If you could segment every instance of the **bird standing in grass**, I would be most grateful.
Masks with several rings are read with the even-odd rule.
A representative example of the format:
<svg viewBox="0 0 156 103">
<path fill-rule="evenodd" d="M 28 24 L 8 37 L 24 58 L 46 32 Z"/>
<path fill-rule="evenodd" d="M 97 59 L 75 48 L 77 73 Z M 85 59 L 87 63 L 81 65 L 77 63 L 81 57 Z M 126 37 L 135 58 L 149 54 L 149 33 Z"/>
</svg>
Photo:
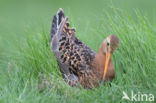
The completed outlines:
<svg viewBox="0 0 156 103">
<path fill-rule="evenodd" d="M 114 35 L 111 35 L 105 39 L 102 43 L 98 52 L 99 53 L 97 53 L 91 49 L 85 44 L 77 38 L 75 33 L 75 29 L 70 27 L 68 19 L 68 17 L 65 17 L 63 10 L 60 8 L 57 13 L 53 18 L 51 32 L 50 31 L 51 37 L 51 45 L 53 52 L 57 59 L 58 64 L 63 75 L 64 79 L 69 85 L 74 86 L 78 86 L 79 84 L 86 88 L 98 87 L 99 83 L 100 82 L 104 82 L 108 80 L 112 80 L 113 79 L 115 75 L 113 63 L 111 57 L 116 48 L 118 47 L 119 41 L 118 37 Z"/>
</svg>

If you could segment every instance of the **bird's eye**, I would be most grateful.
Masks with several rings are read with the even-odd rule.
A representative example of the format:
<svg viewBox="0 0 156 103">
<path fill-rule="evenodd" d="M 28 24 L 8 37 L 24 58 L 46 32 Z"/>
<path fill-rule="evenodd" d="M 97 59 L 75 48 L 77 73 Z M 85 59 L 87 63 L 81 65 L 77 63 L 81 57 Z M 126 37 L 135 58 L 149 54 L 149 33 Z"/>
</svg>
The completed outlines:
<svg viewBox="0 0 156 103">
<path fill-rule="evenodd" d="M 107 42 L 107 46 L 111 45 L 109 44 L 111 43 Z"/>
</svg>

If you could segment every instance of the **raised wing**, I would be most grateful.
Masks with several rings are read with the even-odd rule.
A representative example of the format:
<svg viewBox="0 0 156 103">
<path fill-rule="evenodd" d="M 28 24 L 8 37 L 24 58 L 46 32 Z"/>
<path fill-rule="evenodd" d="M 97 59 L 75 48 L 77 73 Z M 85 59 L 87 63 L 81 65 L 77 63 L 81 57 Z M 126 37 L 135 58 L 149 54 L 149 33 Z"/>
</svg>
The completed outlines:
<svg viewBox="0 0 156 103">
<path fill-rule="evenodd" d="M 55 56 L 56 56 L 58 64 L 66 82 L 71 85 L 73 86 L 77 86 L 79 79 L 80 81 L 80 77 L 83 77 L 85 74 L 90 72 L 92 61 L 94 60 L 96 53 L 92 50 L 85 44 L 77 38 L 75 36 L 75 29 L 70 27 L 69 20 L 68 22 L 68 17 L 64 17 L 64 13 L 62 9 L 59 9 L 58 13 L 54 16 L 52 24 L 51 35 L 51 46 Z M 85 80 L 88 81 L 88 79 Z M 86 78 L 85 76 L 84 78 Z"/>
<path fill-rule="evenodd" d="M 61 37 L 59 40 L 59 47 L 58 52 L 61 54 L 59 58 L 61 62 L 67 65 L 68 65 L 68 67 L 71 73 L 73 73 L 78 76 L 79 75 L 80 75 L 85 72 L 84 71 L 88 70 L 91 63 L 95 57 L 95 55 L 96 53 L 92 50 L 90 48 L 77 38 L 75 36 L 75 29 L 71 29 L 70 24 L 69 26 L 68 18 L 65 18 L 65 19 L 62 23 L 58 32 Z"/>
</svg>

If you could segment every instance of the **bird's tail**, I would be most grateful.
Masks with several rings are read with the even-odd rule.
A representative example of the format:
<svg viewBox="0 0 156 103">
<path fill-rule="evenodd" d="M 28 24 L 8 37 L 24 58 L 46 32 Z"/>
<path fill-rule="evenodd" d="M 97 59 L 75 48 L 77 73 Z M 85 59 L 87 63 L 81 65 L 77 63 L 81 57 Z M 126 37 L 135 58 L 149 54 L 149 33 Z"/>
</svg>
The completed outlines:
<svg viewBox="0 0 156 103">
<path fill-rule="evenodd" d="M 57 13 L 58 14 L 54 15 L 52 22 L 51 31 L 50 30 L 51 40 L 53 37 L 57 32 L 57 30 L 58 30 L 63 19 L 65 18 L 64 13 L 62 8 L 60 8 Z"/>
</svg>

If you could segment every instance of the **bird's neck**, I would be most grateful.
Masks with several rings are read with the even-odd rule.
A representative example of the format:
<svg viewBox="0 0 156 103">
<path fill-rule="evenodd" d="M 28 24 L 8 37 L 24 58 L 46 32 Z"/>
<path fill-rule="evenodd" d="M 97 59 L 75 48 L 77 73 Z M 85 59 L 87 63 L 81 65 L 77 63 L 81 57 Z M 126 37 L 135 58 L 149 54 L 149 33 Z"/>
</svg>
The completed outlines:
<svg viewBox="0 0 156 103">
<path fill-rule="evenodd" d="M 97 78 L 97 79 L 102 81 L 102 78 L 104 71 L 105 62 L 106 54 L 105 55 L 101 49 L 100 49 L 98 53 L 97 53 L 95 57 L 94 61 L 93 65 L 94 63 L 94 72 Z M 112 80 L 113 79 L 115 75 L 114 72 L 114 68 L 113 63 L 111 58 L 110 58 L 107 70 L 106 75 L 106 80 Z"/>
<path fill-rule="evenodd" d="M 102 80 L 102 76 L 104 71 L 105 62 L 105 58 L 106 56 L 100 49 L 99 51 L 96 55 L 94 61 L 94 68 L 95 66 L 94 71 L 95 73 L 99 79 L 100 80 Z"/>
</svg>

